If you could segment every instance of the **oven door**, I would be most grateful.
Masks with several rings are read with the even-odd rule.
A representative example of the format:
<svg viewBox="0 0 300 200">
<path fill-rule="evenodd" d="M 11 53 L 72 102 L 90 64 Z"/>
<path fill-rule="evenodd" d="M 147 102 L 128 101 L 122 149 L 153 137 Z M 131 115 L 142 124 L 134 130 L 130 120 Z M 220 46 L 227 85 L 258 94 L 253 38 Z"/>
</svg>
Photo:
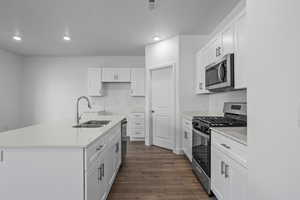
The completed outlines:
<svg viewBox="0 0 300 200">
<path fill-rule="evenodd" d="M 233 67 L 234 62 L 233 58 L 233 54 L 229 54 L 225 56 L 217 63 L 215 63 L 206 67 L 205 74 L 205 84 L 207 89 L 210 90 L 216 90 L 224 88 L 234 87 L 234 74 Z"/>
<path fill-rule="evenodd" d="M 210 166 L 211 158 L 211 141 L 210 136 L 195 129 L 193 129 L 193 141 L 192 150 L 193 160 L 199 165 L 206 175 L 206 176 L 210 178 L 211 172 Z"/>
</svg>

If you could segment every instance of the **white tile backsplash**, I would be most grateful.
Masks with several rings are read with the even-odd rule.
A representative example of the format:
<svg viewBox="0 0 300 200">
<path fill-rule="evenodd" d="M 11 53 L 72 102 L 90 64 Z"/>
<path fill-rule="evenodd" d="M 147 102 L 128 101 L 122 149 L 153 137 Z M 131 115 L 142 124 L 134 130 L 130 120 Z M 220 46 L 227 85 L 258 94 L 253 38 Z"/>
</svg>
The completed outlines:
<svg viewBox="0 0 300 200">
<path fill-rule="evenodd" d="M 209 96 L 209 113 L 212 115 L 223 115 L 223 108 L 224 102 L 246 102 L 247 100 L 247 91 L 245 90 L 238 90 L 236 91 L 226 92 L 211 94 Z"/>
<path fill-rule="evenodd" d="M 105 83 L 103 84 L 104 96 L 102 97 L 93 97 L 92 100 L 94 105 L 98 107 L 103 108 L 105 111 L 113 113 L 118 113 L 127 114 L 138 109 L 139 110 L 144 110 L 145 104 L 145 98 L 143 97 L 131 97 L 130 94 L 130 83 Z"/>
</svg>

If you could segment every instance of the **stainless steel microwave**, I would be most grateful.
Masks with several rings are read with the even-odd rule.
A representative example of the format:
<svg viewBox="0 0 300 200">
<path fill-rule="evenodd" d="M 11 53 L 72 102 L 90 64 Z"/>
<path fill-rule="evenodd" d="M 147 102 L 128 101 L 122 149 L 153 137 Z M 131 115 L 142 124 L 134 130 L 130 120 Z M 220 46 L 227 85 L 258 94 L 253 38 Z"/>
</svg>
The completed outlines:
<svg viewBox="0 0 300 200">
<path fill-rule="evenodd" d="M 214 91 L 224 90 L 228 90 L 229 89 L 234 88 L 234 54 L 227 54 L 221 59 L 216 63 L 214 63 L 210 65 L 205 68 L 205 81 L 206 89 Z"/>
</svg>

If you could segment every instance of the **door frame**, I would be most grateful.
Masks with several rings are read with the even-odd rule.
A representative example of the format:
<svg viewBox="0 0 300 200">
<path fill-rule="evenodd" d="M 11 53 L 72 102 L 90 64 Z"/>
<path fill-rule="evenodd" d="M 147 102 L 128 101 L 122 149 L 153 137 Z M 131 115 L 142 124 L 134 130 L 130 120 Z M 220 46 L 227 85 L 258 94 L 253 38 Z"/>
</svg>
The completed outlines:
<svg viewBox="0 0 300 200">
<path fill-rule="evenodd" d="M 173 136 L 172 137 L 173 142 L 172 147 L 173 152 L 177 151 L 176 150 L 176 105 L 177 101 L 176 96 L 176 62 L 170 62 L 164 64 L 152 66 L 146 69 L 146 122 L 146 128 L 145 143 L 148 147 L 149 146 L 153 145 L 153 138 L 154 136 L 152 128 L 153 127 L 152 116 L 152 85 L 152 71 L 167 68 L 171 68 L 172 85 L 172 90 L 171 109 L 171 124 Z"/>
</svg>

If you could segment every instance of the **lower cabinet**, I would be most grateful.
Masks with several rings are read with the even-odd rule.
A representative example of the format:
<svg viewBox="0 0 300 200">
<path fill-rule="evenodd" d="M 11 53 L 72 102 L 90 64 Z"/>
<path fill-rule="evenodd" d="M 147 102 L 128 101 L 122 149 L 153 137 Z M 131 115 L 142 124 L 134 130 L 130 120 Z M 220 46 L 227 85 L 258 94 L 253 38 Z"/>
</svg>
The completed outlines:
<svg viewBox="0 0 300 200">
<path fill-rule="evenodd" d="M 96 147 L 96 151 L 99 150 L 99 152 L 87 157 L 91 157 L 86 161 L 89 161 L 87 167 L 88 168 L 86 176 L 86 200 L 105 200 L 109 193 L 119 169 L 121 162 L 121 139 L 120 126 L 115 127 L 117 128 L 109 132 L 105 139 L 101 139 L 106 141 L 104 143 L 100 138 L 98 142 L 95 142 L 94 146 Z M 92 146 L 89 148 L 93 148 L 93 144 Z M 101 151 L 101 147 L 103 148 Z"/>
<path fill-rule="evenodd" d="M 212 136 L 211 159 L 211 185 L 212 189 L 218 200 L 246 200 L 247 186 L 247 168 L 238 160 L 233 158 L 235 153 L 233 150 L 237 145 L 233 143 L 233 148 L 227 148 L 231 146 L 230 145 L 222 143 L 215 142 Z"/>
<path fill-rule="evenodd" d="M 141 112 L 141 113 L 136 112 L 134 113 L 130 113 L 129 118 L 129 122 L 128 130 L 130 138 L 131 141 L 140 140 L 144 140 L 145 136 L 145 114 Z"/>
<path fill-rule="evenodd" d="M 184 153 L 190 161 L 191 163 L 192 159 L 192 121 L 185 119 L 183 119 L 182 130 L 182 144 L 183 148 L 182 148 Z"/>
<path fill-rule="evenodd" d="M 86 180 L 86 194 L 87 200 L 103 200 L 105 199 L 107 195 L 106 190 L 107 187 L 105 179 L 105 161 L 104 154 L 102 155 L 100 155 L 95 164 L 88 170 Z"/>
</svg>

